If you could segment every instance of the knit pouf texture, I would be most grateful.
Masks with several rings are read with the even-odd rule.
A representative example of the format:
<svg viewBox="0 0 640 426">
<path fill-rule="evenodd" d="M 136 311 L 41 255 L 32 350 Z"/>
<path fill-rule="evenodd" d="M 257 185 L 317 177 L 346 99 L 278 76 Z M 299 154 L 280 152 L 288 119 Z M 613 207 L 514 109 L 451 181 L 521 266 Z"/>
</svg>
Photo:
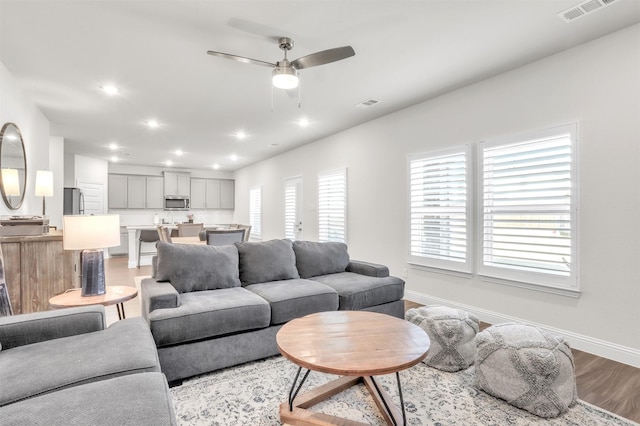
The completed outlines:
<svg viewBox="0 0 640 426">
<path fill-rule="evenodd" d="M 562 337 L 553 335 L 537 327 L 521 324 L 508 323 L 491 326 L 476 335 L 477 357 L 475 364 L 477 387 L 494 396 L 500 398 L 517 407 L 544 418 L 554 418 L 565 412 L 576 403 L 577 397 L 574 362 L 569 344 Z"/>
<path fill-rule="evenodd" d="M 474 363 L 476 351 L 474 340 L 479 328 L 479 321 L 477 317 L 462 310 L 441 306 L 427 306 L 409 309 L 406 313 L 406 319 L 426 331 L 431 341 L 429 351 L 423 362 L 428 365 L 443 371 L 453 372 L 468 368 Z"/>
</svg>

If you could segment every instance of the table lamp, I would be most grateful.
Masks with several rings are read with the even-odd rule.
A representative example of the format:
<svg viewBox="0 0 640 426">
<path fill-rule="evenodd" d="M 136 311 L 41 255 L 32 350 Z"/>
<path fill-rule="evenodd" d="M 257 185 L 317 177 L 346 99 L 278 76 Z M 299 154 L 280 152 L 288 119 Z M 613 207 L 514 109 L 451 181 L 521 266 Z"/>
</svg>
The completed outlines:
<svg viewBox="0 0 640 426">
<path fill-rule="evenodd" d="M 106 294 L 103 248 L 118 246 L 120 242 L 120 230 L 119 215 L 65 215 L 63 219 L 63 249 L 68 250 L 81 250 L 81 268 L 82 296 L 93 296 Z"/>
<path fill-rule="evenodd" d="M 35 191 L 35 196 L 42 196 L 42 215 L 45 216 L 45 197 L 53 197 L 53 171 L 46 171 L 38 170 L 36 174 Z"/>
</svg>

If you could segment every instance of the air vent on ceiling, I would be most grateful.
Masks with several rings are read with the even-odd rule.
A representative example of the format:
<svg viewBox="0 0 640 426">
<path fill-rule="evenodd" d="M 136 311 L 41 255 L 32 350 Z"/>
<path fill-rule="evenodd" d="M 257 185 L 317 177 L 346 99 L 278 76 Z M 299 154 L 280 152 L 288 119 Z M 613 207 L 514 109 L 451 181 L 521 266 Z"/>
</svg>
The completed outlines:
<svg viewBox="0 0 640 426">
<path fill-rule="evenodd" d="M 588 0 L 564 11 L 557 15 L 566 22 L 571 22 L 586 15 L 590 13 L 598 10 L 616 1 L 617 0 Z"/>
<path fill-rule="evenodd" d="M 356 105 L 356 108 L 368 108 L 373 106 L 380 102 L 379 101 L 374 99 L 370 99 L 365 101 L 364 101 Z"/>
</svg>

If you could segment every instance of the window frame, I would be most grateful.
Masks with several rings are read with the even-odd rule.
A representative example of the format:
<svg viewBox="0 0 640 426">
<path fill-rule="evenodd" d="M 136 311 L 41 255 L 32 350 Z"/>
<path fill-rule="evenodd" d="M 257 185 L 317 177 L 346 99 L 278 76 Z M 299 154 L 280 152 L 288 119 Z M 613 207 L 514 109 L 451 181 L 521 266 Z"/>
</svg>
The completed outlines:
<svg viewBox="0 0 640 426">
<path fill-rule="evenodd" d="M 494 138 L 485 141 L 479 142 L 475 161 L 477 165 L 476 186 L 477 201 L 475 205 L 477 210 L 476 255 L 476 271 L 482 280 L 574 297 L 578 297 L 580 293 L 579 271 L 579 171 L 578 132 L 577 123 L 535 131 Z M 565 277 L 548 273 L 520 270 L 486 265 L 484 261 L 485 252 L 483 239 L 485 232 L 484 222 L 485 216 L 484 177 L 484 155 L 485 149 L 536 142 L 561 136 L 568 135 L 570 143 L 570 203 L 569 211 L 570 223 L 570 242 L 571 258 L 569 275 Z"/>
<path fill-rule="evenodd" d="M 249 190 L 249 223 L 251 226 L 251 239 L 262 240 L 262 186 L 257 186 Z M 257 206 L 254 205 L 255 201 L 254 196 L 256 192 L 257 191 L 259 198 L 257 201 L 260 204 Z M 258 211 L 253 211 L 257 207 Z"/>
<path fill-rule="evenodd" d="M 472 148 L 470 144 L 463 144 L 455 147 L 411 155 L 407 158 L 408 210 L 409 233 L 408 238 L 408 264 L 429 269 L 434 269 L 440 272 L 462 274 L 469 277 L 473 272 L 474 263 L 473 244 L 474 227 L 473 212 L 473 198 L 474 189 L 472 180 L 473 176 Z M 413 193 L 412 166 L 415 161 L 426 160 L 435 160 L 464 154 L 465 172 L 465 218 L 465 261 L 448 260 L 435 257 L 416 255 L 412 253 L 412 236 L 414 232 L 412 217 L 414 212 L 412 202 Z"/>
<path fill-rule="evenodd" d="M 347 222 L 348 218 L 347 213 L 348 199 L 348 182 L 347 167 L 323 171 L 318 173 L 317 179 L 318 189 L 317 187 L 318 205 L 318 242 L 327 242 L 331 241 L 347 243 Z M 321 179 L 331 177 L 341 176 L 343 183 L 343 190 L 342 209 L 343 225 L 341 231 L 343 239 L 324 238 L 322 230 L 324 220 L 323 215 L 323 210 L 321 194 L 322 184 Z M 329 229 L 332 226 L 328 225 Z"/>
</svg>

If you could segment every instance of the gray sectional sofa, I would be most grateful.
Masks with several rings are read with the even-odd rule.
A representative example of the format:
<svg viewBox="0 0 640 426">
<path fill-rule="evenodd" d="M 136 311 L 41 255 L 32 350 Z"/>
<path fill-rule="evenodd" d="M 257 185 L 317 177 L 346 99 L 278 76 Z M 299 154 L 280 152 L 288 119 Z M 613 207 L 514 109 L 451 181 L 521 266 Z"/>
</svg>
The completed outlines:
<svg viewBox="0 0 640 426">
<path fill-rule="evenodd" d="M 176 421 L 166 379 L 160 371 L 156 348 L 146 323 L 140 318 L 122 320 L 106 328 L 104 306 L 97 305 L 20 315 L 0 318 L 0 424 L 5 425 L 175 425 Z"/>
<path fill-rule="evenodd" d="M 162 370 L 170 382 L 222 368 L 278 354 L 275 336 L 278 330 L 289 320 L 316 312 L 338 310 L 366 310 L 390 314 L 400 318 L 404 318 L 404 280 L 389 275 L 388 267 L 380 265 L 350 260 L 346 245 L 341 243 L 320 243 L 305 241 L 271 240 L 262 242 L 244 242 L 229 246 L 183 245 L 159 243 L 153 278 L 143 280 L 141 284 L 142 315 L 147 320 L 156 344 Z"/>
</svg>

